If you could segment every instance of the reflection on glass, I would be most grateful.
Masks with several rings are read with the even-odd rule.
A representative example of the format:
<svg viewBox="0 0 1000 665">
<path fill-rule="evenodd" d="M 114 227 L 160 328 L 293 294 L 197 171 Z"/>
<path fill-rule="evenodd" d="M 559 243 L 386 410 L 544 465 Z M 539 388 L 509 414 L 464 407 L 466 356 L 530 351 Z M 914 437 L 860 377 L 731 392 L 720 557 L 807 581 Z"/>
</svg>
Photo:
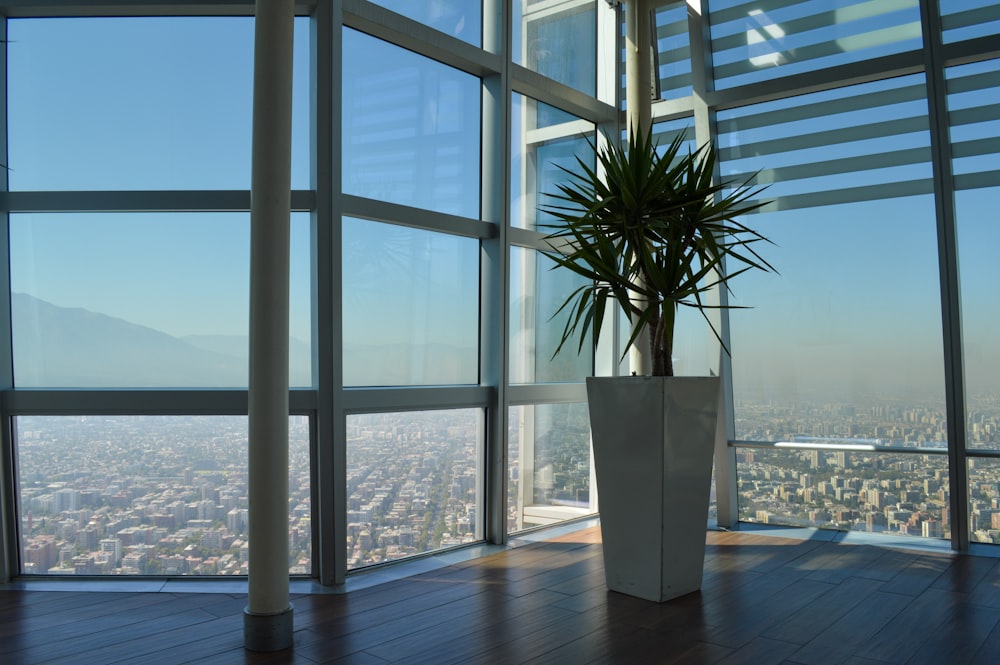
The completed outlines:
<svg viewBox="0 0 1000 665">
<path fill-rule="evenodd" d="M 570 178 L 564 169 L 574 172 L 579 170 L 577 158 L 592 166 L 595 158 L 591 143 L 594 139 L 594 128 L 592 124 L 551 106 L 514 93 L 512 107 L 512 119 L 511 226 L 533 229 L 538 225 L 540 231 L 546 232 L 544 225 L 548 218 L 538 207 L 554 203 L 546 195 L 555 193 L 559 184 L 567 182 Z"/>
<path fill-rule="evenodd" d="M 712 58 L 717 87 L 721 89 L 878 57 L 920 48 L 922 43 L 918 0 L 902 0 L 898 2 L 841 2 L 834 8 L 825 0 L 809 0 L 791 3 L 780 0 L 710 0 Z"/>
<path fill-rule="evenodd" d="M 478 382 L 479 250 L 477 240 L 394 225 L 346 218 L 343 224 L 343 286 L 344 384 L 350 386 L 473 384 Z"/>
<path fill-rule="evenodd" d="M 417 2 L 410 0 L 372 0 L 374 3 L 434 28 L 442 32 L 476 46 L 481 45 L 482 0 L 424 0 Z"/>
<path fill-rule="evenodd" d="M 545 3 L 532 0 L 513 0 L 513 55 L 516 63 L 589 95 L 594 96 L 597 84 L 596 71 L 597 56 L 596 37 L 596 0 L 565 0 L 561 2 Z"/>
<path fill-rule="evenodd" d="M 19 387 L 242 387 L 248 384 L 249 214 L 241 213 L 43 213 L 10 215 L 12 313 L 15 385 Z M 292 215 L 290 306 L 290 381 L 293 386 L 311 386 L 309 220 L 306 214 Z"/>
<path fill-rule="evenodd" d="M 992 459 L 972 458 L 968 460 L 970 541 L 992 544 L 1000 544 L 1000 460 Z"/>
<path fill-rule="evenodd" d="M 593 482 L 588 408 L 585 403 L 531 405 L 512 407 L 509 412 L 508 446 L 508 530 L 515 531 L 545 525 L 594 513 L 594 498 L 591 493 Z"/>
<path fill-rule="evenodd" d="M 950 538 L 948 499 L 949 491 L 948 461 L 946 455 L 885 454 L 842 450 L 768 450 L 741 448 L 737 450 L 739 506 L 740 521 L 944 539 Z"/>
<path fill-rule="evenodd" d="M 582 278 L 567 270 L 556 269 L 553 262 L 534 250 L 514 247 L 511 251 L 510 383 L 581 382 L 593 372 L 593 345 L 586 341 L 578 354 L 577 336 L 567 342 L 558 355 L 554 357 L 568 315 L 566 311 L 556 314 L 568 294 L 582 285 Z"/>
<path fill-rule="evenodd" d="M 665 6 L 656 8 L 655 18 L 656 34 L 656 62 L 659 67 L 657 74 L 661 99 L 674 99 L 692 94 L 690 39 L 688 21 L 688 4 L 683 2 L 673 2 Z M 624 91 L 624 75 L 621 87 Z"/>
<path fill-rule="evenodd" d="M 8 174 L 11 191 L 84 190 L 249 189 L 253 42 L 252 17 L 118 17 L 114 18 L 10 19 L 5 47 L 8 58 Z M 309 18 L 296 18 L 294 37 L 292 187 L 309 188 Z"/>
<path fill-rule="evenodd" d="M 395 560 L 430 551 L 475 542 L 482 539 L 481 512 L 481 455 L 484 432 L 484 411 L 477 409 L 350 415 L 347 419 L 347 512 L 348 534 L 347 550 L 348 568 L 352 569 Z"/>
<path fill-rule="evenodd" d="M 479 219 L 481 152 L 480 79 L 351 29 L 344 29 L 343 116 L 343 191 L 348 194 Z"/>
<path fill-rule="evenodd" d="M 248 571 L 247 418 L 235 416 L 19 416 L 15 422 L 20 510 L 21 573 L 32 575 L 143 575 L 149 576 L 246 575 Z M 289 573 L 310 574 L 312 561 L 309 426 L 306 417 L 292 416 L 289 421 Z"/>
</svg>

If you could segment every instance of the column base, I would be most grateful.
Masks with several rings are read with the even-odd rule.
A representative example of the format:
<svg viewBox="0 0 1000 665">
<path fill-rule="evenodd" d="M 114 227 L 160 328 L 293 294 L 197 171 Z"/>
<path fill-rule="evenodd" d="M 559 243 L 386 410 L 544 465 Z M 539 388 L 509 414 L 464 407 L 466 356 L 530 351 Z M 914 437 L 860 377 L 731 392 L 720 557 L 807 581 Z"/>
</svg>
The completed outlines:
<svg viewBox="0 0 1000 665">
<path fill-rule="evenodd" d="M 255 614 L 250 612 L 248 607 L 244 609 L 244 648 L 251 651 L 270 652 L 284 650 L 293 646 L 293 608 L 291 603 L 284 612 L 277 614 Z"/>
</svg>

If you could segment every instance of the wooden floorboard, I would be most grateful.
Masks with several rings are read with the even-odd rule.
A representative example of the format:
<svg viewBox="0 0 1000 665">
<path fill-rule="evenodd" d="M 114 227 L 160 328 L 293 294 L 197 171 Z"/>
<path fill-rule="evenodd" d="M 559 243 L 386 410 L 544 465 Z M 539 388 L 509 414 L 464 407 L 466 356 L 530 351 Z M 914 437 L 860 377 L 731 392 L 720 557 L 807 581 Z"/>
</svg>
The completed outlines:
<svg viewBox="0 0 1000 665">
<path fill-rule="evenodd" d="M 269 654 L 244 651 L 242 627 L 246 595 L 213 593 L 76 592 L 68 579 L 65 591 L 25 591 L 0 586 L 0 661 L 3 665 L 91 663 L 99 665 L 268 665 L 273 664 L 436 665 L 529 663 L 535 665 L 713 663 L 728 665 L 1000 664 L 1000 559 L 774 537 L 752 533 L 708 532 L 703 590 L 661 605 L 606 591 L 598 527 L 444 568 L 342 594 L 295 595 L 295 644 L 292 650 Z"/>
</svg>

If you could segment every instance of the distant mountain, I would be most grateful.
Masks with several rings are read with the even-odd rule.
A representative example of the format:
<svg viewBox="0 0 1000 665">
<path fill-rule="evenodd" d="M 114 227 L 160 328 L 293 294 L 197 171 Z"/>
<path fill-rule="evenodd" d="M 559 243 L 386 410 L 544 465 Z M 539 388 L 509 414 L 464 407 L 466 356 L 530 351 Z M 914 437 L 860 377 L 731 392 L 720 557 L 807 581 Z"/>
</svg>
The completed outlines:
<svg viewBox="0 0 1000 665">
<path fill-rule="evenodd" d="M 80 308 L 60 307 L 26 294 L 12 294 L 12 326 L 16 386 L 25 387 L 246 387 L 248 382 L 246 338 L 229 338 L 229 352 L 223 352 L 221 342 L 210 336 L 193 340 L 180 339 L 151 328 Z M 308 374 L 299 386 L 308 383 Z"/>
<path fill-rule="evenodd" d="M 344 383 L 348 386 L 373 386 L 416 385 L 423 383 L 442 385 L 454 385 L 476 383 L 478 379 L 478 354 L 476 348 L 465 348 L 442 344 L 427 344 L 419 346 L 419 353 L 415 353 L 412 345 L 393 344 L 389 345 L 369 345 L 345 343 L 344 360 Z"/>
<path fill-rule="evenodd" d="M 15 382 L 18 387 L 83 388 L 183 387 L 244 388 L 248 385 L 248 340 L 247 336 L 203 335 L 175 337 L 155 329 L 80 308 L 61 307 L 21 292 L 12 294 L 12 328 L 14 348 Z M 426 344 L 415 354 L 412 345 L 347 344 L 344 353 L 344 374 L 346 386 L 366 386 L 476 383 L 478 376 L 478 356 L 475 348 L 459 348 L 442 344 Z M 291 387 L 311 386 L 311 348 L 306 342 L 290 338 L 289 371 Z"/>
<path fill-rule="evenodd" d="M 190 335 L 179 338 L 183 341 L 205 351 L 236 358 L 247 368 L 249 360 L 249 336 L 221 335 Z M 309 344 L 294 337 L 289 338 L 289 379 L 291 387 L 307 387 L 311 385 L 311 348 Z"/>
</svg>

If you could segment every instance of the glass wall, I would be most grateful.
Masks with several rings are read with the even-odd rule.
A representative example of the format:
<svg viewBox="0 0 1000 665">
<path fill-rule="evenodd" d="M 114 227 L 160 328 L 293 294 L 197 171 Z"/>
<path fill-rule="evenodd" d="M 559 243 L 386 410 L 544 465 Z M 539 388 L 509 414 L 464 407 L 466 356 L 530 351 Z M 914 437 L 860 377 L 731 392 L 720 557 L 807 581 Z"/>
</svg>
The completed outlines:
<svg viewBox="0 0 1000 665">
<path fill-rule="evenodd" d="M 579 159 L 592 164 L 594 142 L 621 131 L 623 11 L 599 0 L 443 0 L 425 4 L 381 0 L 317 5 L 296 19 L 293 91 L 290 370 L 293 439 L 289 512 L 290 570 L 336 584 L 351 570 L 479 541 L 503 543 L 510 533 L 596 512 L 583 378 L 629 371 L 619 348 L 572 347 L 553 357 L 565 320 L 554 310 L 578 283 L 550 265 L 542 205 Z M 997 142 L 997 2 L 742 0 L 654 1 L 657 92 L 652 114 L 661 143 L 684 130 L 692 146 L 710 138 L 720 146 L 720 176 L 766 185 L 763 209 L 745 221 L 775 242 L 763 250 L 780 274 L 741 275 L 725 298 L 737 307 L 718 319 L 733 355 L 722 361 L 709 326 L 695 314 L 681 321 L 674 361 L 680 374 L 721 373 L 732 388 L 730 445 L 737 448 L 734 467 L 715 469 L 720 492 L 740 499 L 719 507 L 719 523 L 769 522 L 920 536 L 996 543 L 998 407 L 990 304 L 998 277 L 987 241 L 1000 175 Z M 94 18 L 87 4 L 40 0 L 4 22 L 6 142 L 1 294 L 0 377 L 3 457 L 4 530 L 20 555 L 0 572 L 15 574 L 228 574 L 245 572 L 242 476 L 246 408 L 253 2 L 235 0 L 224 17 L 197 3 L 169 5 L 158 18 L 122 2 L 119 17 Z M 608 321 L 607 347 L 628 338 L 624 321 Z"/>
<path fill-rule="evenodd" d="M 941 3 L 941 35 L 921 23 L 919 3 L 786 3 L 709 2 L 715 84 L 720 90 L 738 86 L 715 116 L 725 174 L 767 184 L 762 211 L 747 221 L 775 242 L 765 253 L 781 276 L 747 275 L 734 284 L 731 303 L 749 308 L 730 311 L 735 440 L 770 443 L 767 447 L 737 448 L 738 520 L 943 538 L 963 533 L 950 527 L 957 515 L 968 520 L 970 541 L 990 542 L 991 459 L 977 457 L 977 450 L 994 451 L 994 403 L 989 386 L 991 360 L 989 296 L 997 277 L 981 240 L 989 224 L 989 194 L 996 186 L 996 62 L 987 55 L 941 71 L 927 70 L 928 62 L 949 62 L 961 41 L 996 34 L 995 3 Z M 960 336 L 944 339 L 942 315 L 961 311 Z M 948 448 L 970 455 L 966 469 L 948 469 Z M 957 380 L 963 401 L 945 401 Z M 867 75 L 851 79 L 854 63 L 865 63 Z M 936 130 L 946 123 L 950 137 Z M 967 423 L 956 432 L 954 420 Z"/>
<path fill-rule="evenodd" d="M 478 384 L 479 251 L 476 240 L 400 226 L 347 218 L 343 222 L 343 230 L 344 382 L 346 386 L 374 386 Z"/>
<path fill-rule="evenodd" d="M 347 553 L 349 569 L 395 560 L 429 551 L 480 541 L 483 536 L 482 522 L 481 464 L 484 436 L 484 419 L 482 410 L 458 410 L 350 415 L 347 421 Z"/>
<path fill-rule="evenodd" d="M 530 419 L 532 460 L 540 475 L 527 504 L 563 506 L 565 518 L 591 512 L 589 446 L 580 382 L 593 365 L 589 349 L 555 359 L 550 307 L 571 284 L 545 266 L 543 232 L 536 228 L 536 204 L 578 155 L 591 160 L 595 126 L 616 122 L 607 87 L 614 46 L 597 47 L 598 34 L 615 22 L 615 11 L 594 0 L 514 3 L 512 31 L 497 23 L 499 6 L 475 1 L 353 3 L 332 16 L 325 2 L 295 20 L 290 343 L 290 400 L 293 419 L 289 570 L 335 584 L 355 569 L 483 540 L 503 542 L 508 486 L 482 460 Z M 9 214 L 4 216 L 11 327 L 0 348 L 12 370 L 4 387 L 17 435 L 10 441 L 14 483 L 0 487 L 16 504 L 20 560 L 4 563 L 9 574 L 246 574 L 245 415 L 248 361 L 253 3 L 236 1 L 229 16 L 202 16 L 206 7 L 173 5 L 159 17 L 130 16 L 144 10 L 121 3 L 120 17 L 90 18 L 85 4 L 53 13 L 44 1 L 5 23 Z M 512 403 L 500 386 L 555 386 Z M 514 128 L 512 146 L 496 144 L 506 117 Z M 344 538 L 348 546 L 316 548 L 312 544 Z M 497 53 L 510 54 L 514 68 L 495 62 Z M 334 490 L 346 481 L 349 506 Z M 513 329 L 515 353 L 505 352 Z"/>
</svg>

